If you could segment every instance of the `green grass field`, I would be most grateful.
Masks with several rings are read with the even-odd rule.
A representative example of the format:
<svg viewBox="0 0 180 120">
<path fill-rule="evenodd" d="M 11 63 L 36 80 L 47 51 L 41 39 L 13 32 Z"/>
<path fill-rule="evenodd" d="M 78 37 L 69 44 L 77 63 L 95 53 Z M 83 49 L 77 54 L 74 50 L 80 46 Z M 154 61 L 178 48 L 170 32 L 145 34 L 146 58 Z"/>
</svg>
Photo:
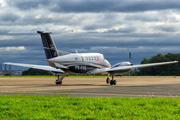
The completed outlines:
<svg viewBox="0 0 180 120">
<path fill-rule="evenodd" d="M 0 119 L 9 120 L 20 119 L 24 120 L 33 119 L 43 119 L 41 120 L 48 119 L 84 119 L 91 120 L 98 119 L 96 120 L 103 119 L 128 119 L 126 120 L 133 119 L 148 119 L 146 120 L 153 119 L 180 119 L 180 98 L 108 98 L 100 97 L 102 98 L 84 97 L 80 98 L 80 97 L 55 96 L 50 96 L 16 95 L 0 95 Z"/>
</svg>

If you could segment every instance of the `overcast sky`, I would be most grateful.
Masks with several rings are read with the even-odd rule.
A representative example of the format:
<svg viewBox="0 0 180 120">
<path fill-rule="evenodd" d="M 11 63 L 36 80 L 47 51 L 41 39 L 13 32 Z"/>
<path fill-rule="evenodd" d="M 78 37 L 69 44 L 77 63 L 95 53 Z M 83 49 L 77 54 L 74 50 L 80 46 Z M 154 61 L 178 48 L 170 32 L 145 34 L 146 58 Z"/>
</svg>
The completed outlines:
<svg viewBox="0 0 180 120">
<path fill-rule="evenodd" d="M 131 62 L 134 64 L 138 64 L 145 58 L 149 58 L 160 53 L 164 54 L 171 53 L 179 53 L 180 49 L 180 1 L 178 0 L 0 0 L 0 63 L 9 62 L 26 63 L 48 65 L 48 64 L 45 60 L 45 55 L 43 49 L 41 40 L 39 34 L 30 35 L 26 34 L 22 35 L 18 35 L 6 34 L 10 31 L 26 31 L 49 30 L 74 30 L 74 33 L 65 33 L 51 34 L 58 49 L 59 50 L 75 53 L 76 48 L 79 53 L 90 52 L 96 52 L 104 54 L 105 57 L 112 65 L 118 62 L 127 61 L 129 52 L 132 52 L 132 58 Z"/>
</svg>

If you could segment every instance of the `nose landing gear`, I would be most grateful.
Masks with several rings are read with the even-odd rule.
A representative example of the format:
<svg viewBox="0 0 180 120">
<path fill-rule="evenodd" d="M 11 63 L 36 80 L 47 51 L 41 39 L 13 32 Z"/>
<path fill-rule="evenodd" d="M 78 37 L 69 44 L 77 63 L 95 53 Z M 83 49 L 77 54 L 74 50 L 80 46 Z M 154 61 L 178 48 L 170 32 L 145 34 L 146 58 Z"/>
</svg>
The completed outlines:
<svg viewBox="0 0 180 120">
<path fill-rule="evenodd" d="M 62 85 L 62 81 L 63 79 L 67 74 L 65 71 L 61 77 L 60 79 L 58 74 L 58 79 L 55 81 L 56 85 Z"/>
</svg>

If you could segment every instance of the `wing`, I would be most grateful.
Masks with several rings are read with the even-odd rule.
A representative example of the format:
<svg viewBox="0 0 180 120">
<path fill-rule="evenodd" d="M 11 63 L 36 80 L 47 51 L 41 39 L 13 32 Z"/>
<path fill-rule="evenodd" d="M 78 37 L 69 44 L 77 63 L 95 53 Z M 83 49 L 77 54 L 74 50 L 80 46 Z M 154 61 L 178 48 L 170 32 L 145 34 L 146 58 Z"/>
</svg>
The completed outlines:
<svg viewBox="0 0 180 120">
<path fill-rule="evenodd" d="M 108 73 L 109 72 L 120 73 L 124 71 L 126 71 L 137 68 L 151 67 L 154 66 L 165 65 L 169 64 L 178 63 L 178 61 L 173 61 L 169 62 L 163 62 L 157 63 L 143 64 L 128 66 L 121 66 L 113 68 L 109 68 L 97 69 L 94 70 L 87 73 L 97 74 L 95 73 Z"/>
<path fill-rule="evenodd" d="M 5 64 L 18 66 L 31 68 L 43 70 L 55 72 L 62 73 L 65 72 L 60 69 L 57 69 L 50 66 L 40 65 L 24 64 L 19 63 L 15 63 L 14 63 L 7 62 L 2 64 Z"/>
</svg>

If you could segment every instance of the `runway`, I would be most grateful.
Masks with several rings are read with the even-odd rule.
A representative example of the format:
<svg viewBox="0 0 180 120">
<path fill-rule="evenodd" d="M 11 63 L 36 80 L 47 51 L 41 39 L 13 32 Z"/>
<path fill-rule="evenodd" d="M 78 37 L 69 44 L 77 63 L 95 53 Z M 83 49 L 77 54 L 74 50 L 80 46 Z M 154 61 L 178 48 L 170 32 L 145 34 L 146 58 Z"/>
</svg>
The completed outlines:
<svg viewBox="0 0 180 120">
<path fill-rule="evenodd" d="M 65 78 L 62 85 L 57 85 L 53 82 L 57 79 L 55 78 L 4 78 L 0 78 L 0 94 L 22 94 L 43 95 L 54 95 L 73 96 L 84 97 L 88 96 L 97 97 L 180 97 L 180 77 L 174 77 L 176 76 L 168 77 L 150 77 L 144 76 L 146 77 L 120 77 L 116 78 L 117 82 L 117 85 L 113 86 L 106 84 L 106 79 L 104 78 Z"/>
</svg>

